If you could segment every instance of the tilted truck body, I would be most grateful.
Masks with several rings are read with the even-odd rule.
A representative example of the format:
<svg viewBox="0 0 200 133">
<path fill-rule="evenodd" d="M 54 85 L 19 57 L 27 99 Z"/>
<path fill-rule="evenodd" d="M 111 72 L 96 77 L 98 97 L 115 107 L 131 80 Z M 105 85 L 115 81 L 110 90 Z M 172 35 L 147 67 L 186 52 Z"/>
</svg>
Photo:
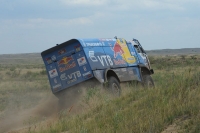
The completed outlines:
<svg viewBox="0 0 200 133">
<path fill-rule="evenodd" d="M 115 38 L 101 39 L 95 38 L 93 39 L 72 39 L 56 46 L 46 50 L 41 53 L 48 75 L 49 80 L 52 92 L 55 94 L 70 87 L 88 80 L 95 78 L 101 83 L 109 83 L 109 87 L 113 89 L 120 89 L 120 82 L 136 80 L 137 81 L 146 83 L 148 85 L 154 85 L 153 81 L 150 75 L 153 74 L 153 70 L 150 65 L 148 58 L 144 50 L 138 41 L 134 39 L 131 41 L 127 41 L 122 38 Z"/>
</svg>

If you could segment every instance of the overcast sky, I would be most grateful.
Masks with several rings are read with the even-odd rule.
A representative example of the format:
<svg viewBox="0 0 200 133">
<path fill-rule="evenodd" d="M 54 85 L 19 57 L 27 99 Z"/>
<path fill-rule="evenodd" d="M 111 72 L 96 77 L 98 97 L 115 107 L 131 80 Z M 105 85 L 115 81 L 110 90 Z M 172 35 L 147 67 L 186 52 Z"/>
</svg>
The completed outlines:
<svg viewBox="0 0 200 133">
<path fill-rule="evenodd" d="M 200 48 L 200 0 L 0 0 L 0 54 L 21 53 L 41 52 L 51 47 L 73 38 L 112 38 L 115 36 L 121 37 L 127 40 L 134 38 L 138 39 L 142 45 L 146 50 L 161 49 L 194 48 Z"/>
</svg>

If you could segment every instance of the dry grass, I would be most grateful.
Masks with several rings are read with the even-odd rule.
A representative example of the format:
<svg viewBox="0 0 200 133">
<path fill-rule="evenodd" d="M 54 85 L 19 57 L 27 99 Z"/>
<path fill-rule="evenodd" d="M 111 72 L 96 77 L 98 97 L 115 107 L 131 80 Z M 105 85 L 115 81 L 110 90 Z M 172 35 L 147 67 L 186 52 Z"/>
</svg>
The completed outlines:
<svg viewBox="0 0 200 133">
<path fill-rule="evenodd" d="M 19 111 L 24 112 L 27 116 L 24 117 L 25 122 L 20 127 L 20 125 L 15 128 L 24 127 L 24 130 L 14 130 L 17 132 L 28 132 L 32 133 L 36 132 L 47 133 L 69 132 L 74 133 L 103 133 L 101 132 L 109 133 L 134 132 L 132 133 L 149 132 L 156 133 L 167 132 L 170 127 L 173 127 L 175 132 L 185 132 L 198 133 L 200 130 L 200 114 L 199 110 L 200 106 L 199 102 L 200 100 L 200 57 L 198 56 L 193 57 L 189 56 L 174 56 L 172 57 L 166 56 L 164 57 L 150 57 L 155 73 L 152 78 L 155 80 L 156 88 L 152 89 L 144 89 L 133 83 L 125 83 L 122 88 L 123 90 L 122 96 L 118 98 L 112 97 L 103 91 L 97 88 L 92 88 L 85 91 L 79 101 L 66 108 L 61 111 L 54 110 L 56 107 L 56 99 L 48 98 L 52 95 L 49 88 L 47 77 L 43 72 L 44 68 L 35 66 L 31 68 L 25 66 L 21 67 L 21 72 L 17 73 L 19 68 L 11 69 L 13 66 L 6 67 L 2 67 L 0 72 L 2 76 L 0 84 L 0 100 L 2 101 L 0 107 L 0 118 L 4 123 L 4 121 L 8 115 L 7 111 L 14 109 L 12 112 L 18 113 Z M 7 132 L 9 128 L 4 128 Z M 10 74 L 6 72 L 10 70 Z M 28 110 L 33 107 L 33 110 Z M 12 123 L 11 126 L 16 125 Z M 38 111 L 38 105 L 40 109 Z M 45 107 L 45 109 L 40 107 Z"/>
</svg>

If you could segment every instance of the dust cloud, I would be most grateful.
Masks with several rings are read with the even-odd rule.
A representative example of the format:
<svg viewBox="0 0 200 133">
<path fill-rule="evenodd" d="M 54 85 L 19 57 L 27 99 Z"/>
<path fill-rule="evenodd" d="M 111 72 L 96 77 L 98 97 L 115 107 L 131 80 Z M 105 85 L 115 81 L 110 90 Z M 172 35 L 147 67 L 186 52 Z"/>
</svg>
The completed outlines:
<svg viewBox="0 0 200 133">
<path fill-rule="evenodd" d="M 33 126 L 42 122 L 55 121 L 58 119 L 60 111 L 67 109 L 68 110 L 73 112 L 73 108 L 84 94 L 84 91 L 80 91 L 81 86 L 78 87 L 74 87 L 66 91 L 64 91 L 55 96 L 51 93 L 44 97 L 39 101 L 37 105 L 33 105 L 31 108 L 27 109 L 12 109 L 12 107 L 10 107 L 4 111 L 4 115 L 0 120 L 0 133 L 21 133 L 22 129 L 26 129 L 27 130 L 32 126 Z M 22 103 L 19 104 L 21 104 L 25 103 L 28 99 L 23 99 Z"/>
</svg>

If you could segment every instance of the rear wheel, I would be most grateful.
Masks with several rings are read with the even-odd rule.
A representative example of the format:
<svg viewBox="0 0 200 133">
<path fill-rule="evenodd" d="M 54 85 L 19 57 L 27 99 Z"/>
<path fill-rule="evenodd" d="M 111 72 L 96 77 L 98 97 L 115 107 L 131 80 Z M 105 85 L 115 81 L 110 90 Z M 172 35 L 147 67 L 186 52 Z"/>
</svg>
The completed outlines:
<svg viewBox="0 0 200 133">
<path fill-rule="evenodd" d="M 121 89 L 119 81 L 114 77 L 112 76 L 108 78 L 108 89 L 111 93 L 112 94 L 115 96 L 120 96 L 121 92 Z"/>
<path fill-rule="evenodd" d="M 146 88 L 154 88 L 155 87 L 154 82 L 151 76 L 149 75 L 143 75 L 143 86 Z"/>
</svg>

